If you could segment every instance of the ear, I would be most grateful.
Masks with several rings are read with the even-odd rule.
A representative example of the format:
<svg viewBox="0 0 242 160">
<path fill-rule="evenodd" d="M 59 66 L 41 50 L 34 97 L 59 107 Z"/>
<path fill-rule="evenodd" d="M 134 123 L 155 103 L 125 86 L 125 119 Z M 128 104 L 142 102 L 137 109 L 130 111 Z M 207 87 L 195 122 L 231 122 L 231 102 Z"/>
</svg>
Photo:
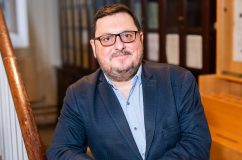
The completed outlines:
<svg viewBox="0 0 242 160">
<path fill-rule="evenodd" d="M 90 42 L 90 44 L 92 48 L 94 57 L 96 58 L 96 54 L 95 50 L 96 52 L 95 47 L 95 40 L 91 39 Z"/>
<path fill-rule="evenodd" d="M 144 38 L 144 33 L 142 32 L 140 32 L 140 39 L 142 44 L 143 44 Z"/>
</svg>

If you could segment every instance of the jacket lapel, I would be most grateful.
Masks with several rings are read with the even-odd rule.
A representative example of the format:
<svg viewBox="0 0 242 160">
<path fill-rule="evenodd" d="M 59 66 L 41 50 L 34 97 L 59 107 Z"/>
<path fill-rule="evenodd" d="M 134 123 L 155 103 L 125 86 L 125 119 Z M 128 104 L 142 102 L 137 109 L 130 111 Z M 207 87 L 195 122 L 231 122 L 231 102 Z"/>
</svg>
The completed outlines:
<svg viewBox="0 0 242 160">
<path fill-rule="evenodd" d="M 147 157 L 151 144 L 154 134 L 155 127 L 155 123 L 156 115 L 157 111 L 156 111 L 158 103 L 157 81 L 154 79 L 152 79 L 152 75 L 144 69 L 143 68 L 142 77 L 143 94 L 144 108 L 144 116 L 146 135 L 146 157 Z"/>
<path fill-rule="evenodd" d="M 101 81 L 98 86 L 98 92 L 101 93 L 100 95 L 107 110 L 110 116 L 114 122 L 118 129 L 121 133 L 123 137 L 126 141 L 127 143 L 140 160 L 141 159 L 142 159 L 136 144 L 134 140 L 130 129 L 127 121 L 120 104 L 116 96 L 111 87 L 107 82 L 104 77 L 102 73 L 100 76 L 100 81 Z"/>
</svg>

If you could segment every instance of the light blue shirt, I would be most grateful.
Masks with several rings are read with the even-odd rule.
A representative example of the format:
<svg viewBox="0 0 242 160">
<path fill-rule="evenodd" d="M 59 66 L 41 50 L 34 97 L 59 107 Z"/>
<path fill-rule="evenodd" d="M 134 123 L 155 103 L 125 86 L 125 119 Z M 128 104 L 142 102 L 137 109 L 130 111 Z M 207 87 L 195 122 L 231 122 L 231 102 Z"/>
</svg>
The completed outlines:
<svg viewBox="0 0 242 160">
<path fill-rule="evenodd" d="M 142 67 L 140 66 L 136 74 L 131 80 L 131 89 L 128 98 L 125 97 L 123 93 L 116 88 L 112 83 L 109 78 L 105 75 L 105 77 L 115 93 L 121 105 L 123 111 L 128 123 L 134 139 L 141 155 L 144 160 L 145 158 L 146 143 L 145 128 L 144 119 L 143 98 L 143 94 L 141 77 L 141 73 Z"/>
</svg>

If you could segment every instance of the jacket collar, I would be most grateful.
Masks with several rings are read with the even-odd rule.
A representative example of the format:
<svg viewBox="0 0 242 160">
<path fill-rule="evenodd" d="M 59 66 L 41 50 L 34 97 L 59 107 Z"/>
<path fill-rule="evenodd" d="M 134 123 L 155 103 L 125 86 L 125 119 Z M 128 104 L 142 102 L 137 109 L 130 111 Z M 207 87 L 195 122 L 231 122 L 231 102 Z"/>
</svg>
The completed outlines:
<svg viewBox="0 0 242 160">
<path fill-rule="evenodd" d="M 144 64 L 143 66 L 142 75 L 143 97 L 144 105 L 144 118 L 146 134 L 146 158 L 147 156 L 153 139 L 155 128 L 155 123 L 156 115 L 157 111 L 156 111 L 158 103 L 158 92 L 157 81 L 154 77 L 152 72 L 149 67 L 145 67 L 148 65 Z"/>
</svg>

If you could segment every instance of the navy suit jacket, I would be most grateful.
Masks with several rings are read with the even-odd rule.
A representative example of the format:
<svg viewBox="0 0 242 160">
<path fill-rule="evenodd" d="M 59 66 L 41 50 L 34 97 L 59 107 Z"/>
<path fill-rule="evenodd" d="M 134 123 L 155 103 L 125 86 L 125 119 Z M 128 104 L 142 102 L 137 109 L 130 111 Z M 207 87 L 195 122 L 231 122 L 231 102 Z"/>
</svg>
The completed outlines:
<svg viewBox="0 0 242 160">
<path fill-rule="evenodd" d="M 146 135 L 146 160 L 208 160 L 211 142 L 211 138 L 201 102 L 195 79 L 189 71 L 176 66 L 147 62 L 142 63 L 142 80 L 144 108 L 144 115 Z M 96 160 L 143 160 L 139 152 L 124 114 L 117 98 L 111 87 L 107 82 L 100 68 L 94 73 L 81 79 L 69 87 L 67 91 L 63 106 L 51 145 L 47 152 L 48 159 L 53 160 L 69 160 L 91 159 L 84 153 L 89 146 Z"/>
</svg>

